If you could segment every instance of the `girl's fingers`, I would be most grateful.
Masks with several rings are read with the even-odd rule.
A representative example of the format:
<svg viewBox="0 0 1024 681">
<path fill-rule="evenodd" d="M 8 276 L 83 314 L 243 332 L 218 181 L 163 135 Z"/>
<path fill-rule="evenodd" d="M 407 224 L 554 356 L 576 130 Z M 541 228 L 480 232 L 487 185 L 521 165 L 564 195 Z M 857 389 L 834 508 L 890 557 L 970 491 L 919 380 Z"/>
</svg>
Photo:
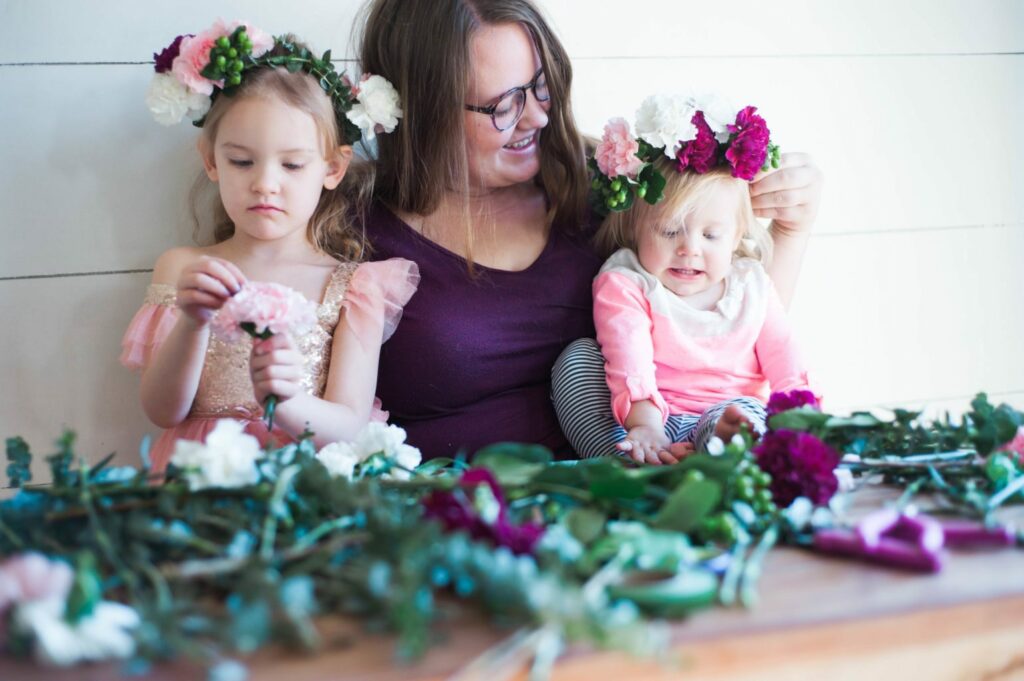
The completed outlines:
<svg viewBox="0 0 1024 681">
<path fill-rule="evenodd" d="M 216 258 L 207 257 L 200 260 L 197 273 L 215 280 L 225 289 L 227 298 L 238 292 L 244 279 L 237 267 L 227 261 Z"/>
<path fill-rule="evenodd" d="M 179 291 L 176 299 L 177 305 L 181 308 L 199 307 L 208 308 L 212 310 L 220 308 L 223 304 L 224 298 L 196 289 L 188 289 Z"/>
</svg>

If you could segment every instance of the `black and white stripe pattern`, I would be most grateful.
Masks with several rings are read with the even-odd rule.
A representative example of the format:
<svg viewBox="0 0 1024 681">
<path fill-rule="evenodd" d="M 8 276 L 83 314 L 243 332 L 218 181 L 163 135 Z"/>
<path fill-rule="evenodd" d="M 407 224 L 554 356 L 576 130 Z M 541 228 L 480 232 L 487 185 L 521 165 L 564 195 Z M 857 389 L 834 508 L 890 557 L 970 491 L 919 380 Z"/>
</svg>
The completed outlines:
<svg viewBox="0 0 1024 681">
<path fill-rule="evenodd" d="M 621 454 L 615 445 L 626 437 L 626 431 L 617 422 L 612 414 L 610 393 L 605 379 L 604 359 L 595 339 L 583 338 L 573 342 L 564 350 L 556 362 L 552 372 L 552 399 L 559 422 L 568 440 L 580 458 L 588 458 Z M 731 405 L 739 406 L 753 423 L 759 434 L 764 432 L 766 418 L 764 405 L 754 398 L 740 397 L 716 404 L 700 415 L 670 415 L 666 424 L 666 433 L 673 442 L 693 442 L 697 450 L 703 449 L 714 432 L 714 428 L 725 409 Z"/>
</svg>

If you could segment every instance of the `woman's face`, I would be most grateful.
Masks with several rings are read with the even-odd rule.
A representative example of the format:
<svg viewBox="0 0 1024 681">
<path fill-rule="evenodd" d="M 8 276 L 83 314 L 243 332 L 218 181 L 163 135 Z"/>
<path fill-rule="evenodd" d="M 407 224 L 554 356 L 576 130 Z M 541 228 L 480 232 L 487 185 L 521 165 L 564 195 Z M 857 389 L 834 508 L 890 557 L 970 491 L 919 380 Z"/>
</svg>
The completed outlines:
<svg viewBox="0 0 1024 681">
<path fill-rule="evenodd" d="M 525 109 L 517 123 L 504 131 L 497 130 L 489 114 L 471 111 L 464 111 L 470 180 L 474 188 L 493 189 L 515 185 L 532 180 L 540 171 L 539 137 L 548 120 L 547 113 L 550 103 L 537 101 L 533 90 L 526 92 Z M 467 104 L 484 107 L 495 103 L 501 95 L 516 87 L 530 83 L 540 68 L 540 59 L 529 33 L 520 24 L 483 25 L 471 41 L 471 69 Z"/>
</svg>

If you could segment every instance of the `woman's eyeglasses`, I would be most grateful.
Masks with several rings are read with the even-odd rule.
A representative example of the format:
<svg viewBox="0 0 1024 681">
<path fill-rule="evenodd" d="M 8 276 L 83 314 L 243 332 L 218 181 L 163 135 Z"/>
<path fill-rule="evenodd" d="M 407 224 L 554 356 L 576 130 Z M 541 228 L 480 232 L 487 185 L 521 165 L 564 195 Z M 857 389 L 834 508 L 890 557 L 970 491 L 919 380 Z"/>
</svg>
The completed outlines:
<svg viewBox="0 0 1024 681">
<path fill-rule="evenodd" d="M 525 109 L 528 90 L 532 90 L 538 102 L 548 102 L 550 97 L 544 72 L 541 68 L 529 83 L 511 89 L 502 94 L 494 104 L 482 107 L 466 104 L 465 108 L 470 111 L 487 114 L 491 117 L 493 124 L 498 131 L 504 131 L 516 125 L 520 119 Z"/>
</svg>

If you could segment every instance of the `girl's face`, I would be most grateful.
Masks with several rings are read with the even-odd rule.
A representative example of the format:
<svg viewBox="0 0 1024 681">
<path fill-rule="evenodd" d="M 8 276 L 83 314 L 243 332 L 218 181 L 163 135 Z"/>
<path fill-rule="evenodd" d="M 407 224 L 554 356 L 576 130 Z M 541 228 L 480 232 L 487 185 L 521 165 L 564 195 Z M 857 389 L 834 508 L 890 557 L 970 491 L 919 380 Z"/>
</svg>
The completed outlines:
<svg viewBox="0 0 1024 681">
<path fill-rule="evenodd" d="M 464 112 L 470 181 L 474 187 L 488 189 L 505 187 L 529 181 L 540 172 L 539 136 L 548 122 L 547 113 L 550 103 L 538 101 L 533 90 L 528 90 L 522 115 L 516 124 L 500 132 L 487 114 L 468 110 Z M 470 48 L 472 68 L 469 79 L 469 105 L 484 107 L 497 103 L 500 97 L 511 89 L 531 83 L 540 68 L 540 58 L 526 29 L 518 24 L 484 25 L 473 37 Z M 507 103 L 502 100 L 499 109 Z"/>
<path fill-rule="evenodd" d="M 307 225 L 317 206 L 323 189 L 334 189 L 340 182 L 351 158 L 351 147 L 342 147 L 326 159 L 317 125 L 312 116 L 275 99 L 249 97 L 236 101 L 221 119 L 212 151 L 203 153 L 205 169 L 211 180 L 218 183 L 221 200 L 235 227 L 235 234 L 263 241 L 271 241 L 301 235 L 304 239 Z"/>
<path fill-rule="evenodd" d="M 730 271 L 733 254 L 742 236 L 737 225 L 736 189 L 725 183 L 716 183 L 708 187 L 709 193 L 697 205 L 685 207 L 679 214 L 658 217 L 654 222 L 642 223 L 638 228 L 637 253 L 640 264 L 669 290 L 700 309 L 711 309 L 724 291 L 721 283 Z"/>
</svg>

